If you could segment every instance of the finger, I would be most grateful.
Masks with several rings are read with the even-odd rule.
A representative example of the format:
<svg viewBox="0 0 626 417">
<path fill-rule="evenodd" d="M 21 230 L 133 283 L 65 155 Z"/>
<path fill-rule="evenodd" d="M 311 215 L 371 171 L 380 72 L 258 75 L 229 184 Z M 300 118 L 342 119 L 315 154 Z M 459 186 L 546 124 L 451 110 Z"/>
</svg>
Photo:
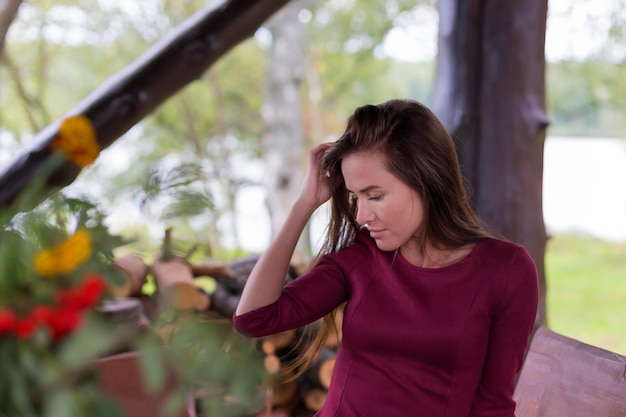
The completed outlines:
<svg viewBox="0 0 626 417">
<path fill-rule="evenodd" d="M 335 143 L 333 142 L 327 142 L 316 145 L 313 149 L 313 151 L 317 153 L 318 152 L 325 152 Z"/>
</svg>

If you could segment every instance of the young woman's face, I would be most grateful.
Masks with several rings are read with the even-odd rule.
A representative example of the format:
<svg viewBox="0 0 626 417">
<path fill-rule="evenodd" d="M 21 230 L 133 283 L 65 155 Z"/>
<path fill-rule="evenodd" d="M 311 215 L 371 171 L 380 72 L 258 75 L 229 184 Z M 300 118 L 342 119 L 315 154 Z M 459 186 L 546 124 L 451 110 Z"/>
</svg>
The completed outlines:
<svg viewBox="0 0 626 417">
<path fill-rule="evenodd" d="M 382 153 L 378 151 L 362 151 L 348 155 L 342 161 L 342 172 L 347 188 L 357 199 L 357 223 L 366 226 L 379 249 L 386 251 L 394 250 L 409 243 L 412 239 L 417 237 L 418 231 L 424 219 L 424 204 L 418 193 L 388 171 L 384 166 L 384 158 Z"/>
</svg>

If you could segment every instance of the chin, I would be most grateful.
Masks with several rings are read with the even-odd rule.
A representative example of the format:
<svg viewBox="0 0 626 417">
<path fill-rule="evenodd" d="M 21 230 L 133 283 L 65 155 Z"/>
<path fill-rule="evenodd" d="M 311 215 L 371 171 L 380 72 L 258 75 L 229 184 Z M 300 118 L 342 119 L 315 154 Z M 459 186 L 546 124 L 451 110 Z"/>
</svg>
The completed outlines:
<svg viewBox="0 0 626 417">
<path fill-rule="evenodd" d="M 378 248 L 383 251 L 388 252 L 394 251 L 398 249 L 399 245 L 387 242 L 383 240 L 375 240 L 375 243 Z"/>
</svg>

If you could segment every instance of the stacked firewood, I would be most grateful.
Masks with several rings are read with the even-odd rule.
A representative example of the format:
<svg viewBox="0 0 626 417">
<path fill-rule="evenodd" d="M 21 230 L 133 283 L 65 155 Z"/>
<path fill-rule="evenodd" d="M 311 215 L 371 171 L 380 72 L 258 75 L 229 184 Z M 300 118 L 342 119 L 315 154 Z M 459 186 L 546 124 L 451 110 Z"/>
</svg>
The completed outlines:
<svg viewBox="0 0 626 417">
<path fill-rule="evenodd" d="M 166 308 L 194 312 L 225 320 L 230 320 L 238 304 L 243 288 L 252 269 L 258 259 L 258 255 L 249 255 L 226 263 L 209 259 L 197 263 L 191 262 L 181 257 L 171 256 L 167 257 L 159 256 L 149 266 L 139 255 L 127 254 L 117 258 L 113 265 L 120 270 L 125 278 L 125 283 L 110 289 L 118 300 L 133 298 L 141 300 L 148 322 Z M 266 399 L 262 409 L 251 412 L 250 417 L 311 417 L 324 404 L 330 382 L 338 345 L 340 341 L 340 332 L 331 332 L 320 354 L 303 374 L 296 378 L 287 366 L 298 350 L 297 342 L 301 333 L 309 329 L 301 328 L 265 337 L 256 341 L 267 373 L 267 383 L 262 394 Z M 213 290 L 208 292 L 196 283 L 199 277 L 211 277 L 214 283 Z M 151 273 L 157 290 L 151 295 L 143 294 L 142 289 Z M 289 269 L 285 282 L 296 279 L 303 269 L 295 263 Z M 341 310 L 337 315 L 337 328 L 341 329 Z"/>
<path fill-rule="evenodd" d="M 289 331 L 261 338 L 258 342 L 260 351 L 264 354 L 266 370 L 271 377 L 267 394 L 268 398 L 265 408 L 252 416 L 257 417 L 311 417 L 322 407 L 326 399 L 331 380 L 341 335 L 342 309 L 338 309 L 335 318 L 336 331 L 331 331 L 327 337 L 320 352 L 309 367 L 296 379 L 289 365 L 300 348 L 297 344 L 302 332 L 311 332 L 311 327 L 320 326 L 321 322 L 315 323 L 307 327 Z"/>
<path fill-rule="evenodd" d="M 253 255 L 237 259 L 229 263 L 211 260 L 207 260 L 199 263 L 192 263 L 181 257 L 157 258 L 149 267 L 140 256 L 133 254 L 119 256 L 112 265 L 122 271 L 125 278 L 125 283 L 110 288 L 116 298 L 126 298 L 131 297 L 143 299 L 149 316 L 153 313 L 166 307 L 171 307 L 177 310 L 190 310 L 200 312 L 211 312 L 230 318 L 237 307 L 246 279 L 259 256 Z M 196 279 L 202 277 L 209 277 L 215 280 L 214 289 L 210 294 L 196 283 Z M 141 292 L 146 281 L 149 274 L 152 274 L 157 291 L 149 296 Z M 286 281 L 294 279 L 297 275 L 293 266 L 289 271 Z"/>
</svg>

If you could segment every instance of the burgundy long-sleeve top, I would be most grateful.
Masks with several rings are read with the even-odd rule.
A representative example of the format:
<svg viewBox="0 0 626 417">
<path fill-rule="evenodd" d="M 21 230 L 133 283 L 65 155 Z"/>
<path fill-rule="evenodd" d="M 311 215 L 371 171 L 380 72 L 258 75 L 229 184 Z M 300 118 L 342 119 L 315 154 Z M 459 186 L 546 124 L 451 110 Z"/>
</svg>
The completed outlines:
<svg viewBox="0 0 626 417">
<path fill-rule="evenodd" d="M 525 350 L 535 319 L 538 301 L 538 285 L 535 264 L 522 246 L 495 239 L 481 240 L 467 257 L 454 264 L 436 269 L 418 267 L 409 263 L 398 253 L 381 251 L 367 234 L 361 233 L 354 244 L 336 253 L 327 255 L 309 272 L 286 285 L 280 299 L 272 304 L 233 318 L 235 328 L 243 334 L 259 337 L 302 326 L 317 320 L 345 302 L 342 329 L 342 343 L 338 353 L 326 402 L 316 417 L 514 417 L 515 403 L 512 398 L 516 376 L 522 365 Z"/>
</svg>

